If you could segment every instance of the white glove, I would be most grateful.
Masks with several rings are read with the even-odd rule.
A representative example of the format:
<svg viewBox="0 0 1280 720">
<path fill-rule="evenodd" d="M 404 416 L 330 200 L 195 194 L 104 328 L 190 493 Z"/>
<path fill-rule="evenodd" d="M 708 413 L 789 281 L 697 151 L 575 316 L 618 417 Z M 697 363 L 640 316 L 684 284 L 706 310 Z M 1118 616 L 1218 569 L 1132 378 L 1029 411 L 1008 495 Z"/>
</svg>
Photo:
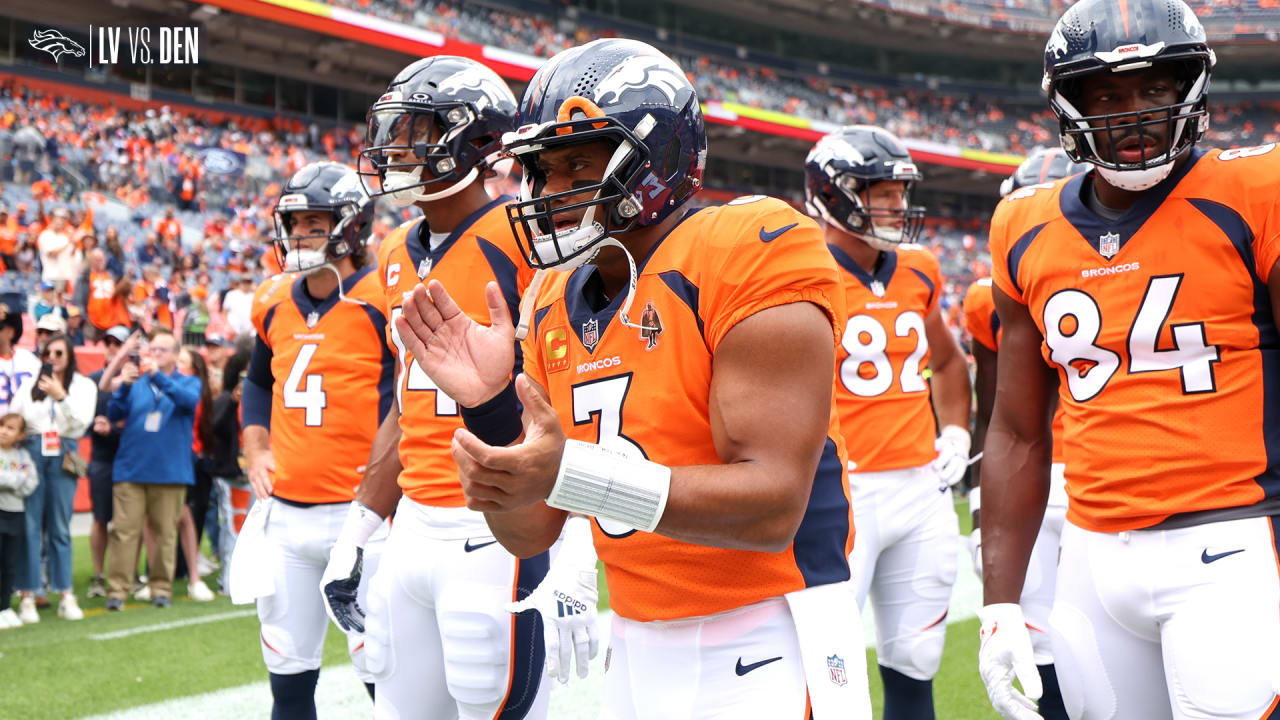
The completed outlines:
<svg viewBox="0 0 1280 720">
<path fill-rule="evenodd" d="M 934 470 L 942 481 L 949 487 L 961 482 L 968 465 L 971 442 L 970 433 L 965 429 L 955 425 L 949 425 L 943 428 L 939 436 L 934 442 L 938 455 L 932 464 Z"/>
<path fill-rule="evenodd" d="M 981 581 L 982 575 L 981 536 L 981 532 L 980 528 L 974 528 L 968 537 L 968 545 L 972 556 L 973 566 L 976 574 Z"/>
<path fill-rule="evenodd" d="M 1034 659 L 1031 641 L 1020 606 L 1013 603 L 985 605 L 978 613 L 981 623 L 981 643 L 979 653 L 979 671 L 993 707 L 999 715 L 1007 720 L 1043 720 L 1036 710 L 1036 704 L 1042 693 L 1042 684 Z M 1015 676 L 1025 692 L 1019 692 L 1012 684 Z"/>
<path fill-rule="evenodd" d="M 547 667 L 551 677 L 562 683 L 568 683 L 571 654 L 576 656 L 577 675 L 581 678 L 587 678 L 590 662 L 598 653 L 597 603 L 598 599 L 597 558 L 591 535 L 590 522 L 586 517 L 572 516 L 566 522 L 559 550 L 545 577 L 535 590 L 522 600 L 507 605 L 507 610 L 514 614 L 536 611 L 542 615 Z"/>
<path fill-rule="evenodd" d="M 367 540 L 384 520 L 373 510 L 358 502 L 353 501 L 336 542 L 332 549 L 319 586 L 327 616 L 345 633 L 364 633 L 364 613 L 357 603 L 357 594 L 362 572 L 363 560 L 363 548 Z"/>
</svg>

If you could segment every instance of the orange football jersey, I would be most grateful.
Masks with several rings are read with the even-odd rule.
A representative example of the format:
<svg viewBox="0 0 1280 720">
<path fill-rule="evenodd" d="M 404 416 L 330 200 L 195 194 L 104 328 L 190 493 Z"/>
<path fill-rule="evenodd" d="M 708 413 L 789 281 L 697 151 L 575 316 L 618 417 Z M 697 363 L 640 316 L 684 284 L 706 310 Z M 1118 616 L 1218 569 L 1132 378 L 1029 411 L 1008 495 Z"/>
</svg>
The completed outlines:
<svg viewBox="0 0 1280 720">
<path fill-rule="evenodd" d="M 462 222 L 435 250 L 430 250 L 428 239 L 419 236 L 427 229 L 421 219 L 402 224 L 382 241 L 378 254 L 382 285 L 391 319 L 402 313 L 403 294 L 429 279 L 439 279 L 460 308 L 479 323 L 490 323 L 484 289 L 489 281 L 499 283 L 514 321 L 518 315 L 520 299 L 534 272 L 522 258 L 504 208 L 510 197 L 499 197 Z M 466 504 L 451 451 L 451 440 L 455 431 L 463 426 L 457 403 L 442 392 L 409 354 L 391 322 L 388 326 L 388 341 L 398 357 L 399 368 L 395 394 L 400 412 L 401 438 L 398 451 L 403 469 L 398 481 L 405 494 L 420 504 L 441 507 L 460 507 Z"/>
<path fill-rule="evenodd" d="M 386 317 L 383 309 L 385 300 L 374 267 L 364 267 L 342 282 L 346 300 L 339 300 L 336 293 L 318 304 L 305 291 L 305 276 L 281 273 L 265 281 L 255 293 L 252 318 L 259 336 L 271 352 L 272 391 L 270 443 L 275 463 L 273 494 L 286 500 L 308 503 L 334 503 L 351 501 L 362 476 L 378 425 L 391 406 L 395 359 L 385 343 Z"/>
<path fill-rule="evenodd" d="M 966 329 L 974 340 L 993 352 L 998 352 L 1002 330 L 995 306 L 991 278 L 983 278 L 976 281 L 970 285 L 963 302 L 963 310 Z M 1063 407 L 1061 402 L 1055 411 L 1052 423 L 1052 463 L 1066 463 L 1063 444 L 1064 422 Z"/>
<path fill-rule="evenodd" d="M 547 389 L 568 437 L 588 442 L 627 442 L 652 461 L 671 466 L 721 464 L 712 435 L 710 399 L 713 357 L 720 342 L 739 321 L 770 306 L 809 301 L 828 313 L 838 342 L 844 315 L 838 272 L 814 222 L 775 198 L 742 198 L 729 204 L 689 213 L 640 264 L 631 317 L 649 330 L 624 326 L 617 316 L 625 293 L 594 313 L 584 296 L 584 287 L 597 272 L 591 265 L 549 278 L 539 292 L 529 336 L 524 341 L 525 373 Z M 691 617 L 721 612 L 807 587 L 846 580 L 853 533 L 844 451 L 833 406 L 828 436 L 805 516 L 791 548 L 776 554 L 705 547 L 597 520 L 592 526 L 598 555 L 605 566 L 612 608 L 623 617 L 644 621 Z"/>
<path fill-rule="evenodd" d="M 990 234 L 994 284 L 1016 301 L 1025 304 L 1044 336 L 1043 358 L 1059 372 L 1064 415 L 1068 519 L 1089 530 L 1112 532 L 1152 526 L 1177 513 L 1249 506 L 1280 493 L 1280 344 L 1266 285 L 1280 251 L 1280 152 L 1272 145 L 1207 153 L 1195 149 L 1187 162 L 1112 223 L 1088 211 L 1080 195 L 1092 173 L 1013 192 L 997 207 Z"/>
<path fill-rule="evenodd" d="M 931 405 L 929 387 L 920 373 L 929 365 L 929 349 L 924 320 L 938 303 L 942 282 L 939 265 L 930 251 L 918 245 L 904 244 L 895 252 L 883 253 L 875 273 L 868 273 L 840 248 L 828 246 L 841 270 L 848 317 L 837 358 L 835 385 L 840 424 L 852 469 L 860 473 L 921 466 L 935 459 L 936 424 Z"/>
</svg>

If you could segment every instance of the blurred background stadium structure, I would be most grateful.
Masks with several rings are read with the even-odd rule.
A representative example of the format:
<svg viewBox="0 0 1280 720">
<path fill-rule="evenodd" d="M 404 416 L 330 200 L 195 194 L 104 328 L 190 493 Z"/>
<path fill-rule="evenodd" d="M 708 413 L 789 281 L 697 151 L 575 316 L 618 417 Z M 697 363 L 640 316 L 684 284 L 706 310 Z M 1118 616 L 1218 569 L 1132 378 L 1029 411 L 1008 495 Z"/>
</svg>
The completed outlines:
<svg viewBox="0 0 1280 720">
<path fill-rule="evenodd" d="M 15 0 L 0 10 L 0 147 L 3 202 L 32 219 L 42 199 L 68 203 L 75 213 L 89 207 L 99 239 L 109 226 L 119 230 L 125 263 L 168 205 L 177 205 L 182 228 L 171 289 L 202 282 L 215 298 L 236 272 L 254 273 L 270 229 L 268 206 L 282 176 L 319 156 L 353 163 L 366 108 L 397 70 L 418 55 L 453 53 L 484 60 L 510 81 L 518 96 L 541 59 L 592 37 L 629 36 L 661 46 L 681 63 L 703 97 L 712 148 L 704 203 L 757 192 L 800 201 L 802 158 L 815 138 L 843 123 L 881 124 L 904 138 L 927 174 L 921 193 L 932 217 L 924 241 L 938 252 L 949 281 L 948 306 L 958 313 L 958 297 L 973 276 L 985 274 L 984 231 L 999 182 L 1031 147 L 1057 143 L 1039 88 L 1042 43 L 1064 0 L 761 0 L 729 6 L 713 0 L 422 0 L 332 0 L 328 3 L 276 0 L 69 0 L 57 3 Z M 1275 141 L 1280 131 L 1280 0 L 1192 0 L 1218 52 L 1208 144 L 1227 147 Z M 89 65 L 88 58 L 64 55 L 59 62 L 25 42 L 34 31 L 51 27 L 89 47 L 89 25 L 198 25 L 201 40 L 199 65 Z M 384 230 L 403 219 L 385 212 L 380 227 Z M 16 293 L 21 280 L 10 277 L 0 291 Z M 183 185 L 196 191 L 184 200 Z"/>
</svg>

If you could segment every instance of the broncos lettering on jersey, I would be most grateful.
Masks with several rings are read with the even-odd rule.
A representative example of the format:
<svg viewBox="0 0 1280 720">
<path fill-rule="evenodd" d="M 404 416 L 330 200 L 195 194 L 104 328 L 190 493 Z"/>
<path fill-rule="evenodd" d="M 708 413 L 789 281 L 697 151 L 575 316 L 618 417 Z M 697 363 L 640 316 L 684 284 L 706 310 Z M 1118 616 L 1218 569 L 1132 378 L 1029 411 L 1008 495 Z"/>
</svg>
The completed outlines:
<svg viewBox="0 0 1280 720">
<path fill-rule="evenodd" d="M 1280 346 L 1266 284 L 1280 252 L 1280 152 L 1272 145 L 1223 151 L 1193 151 L 1188 161 L 1111 224 L 1087 210 L 1080 196 L 1088 174 L 1014 192 L 1001 203 L 992 219 L 991 244 L 995 285 L 1026 308 L 1044 335 L 1043 356 L 1059 373 L 1065 425 L 1066 480 L 1070 500 L 1068 519 L 1089 531 L 1114 532 L 1152 526 L 1177 513 L 1246 507 L 1280 495 Z"/>
<path fill-rule="evenodd" d="M 963 302 L 963 312 L 965 325 L 973 340 L 993 352 L 998 352 L 1002 329 L 995 309 L 991 278 L 983 278 L 971 283 Z M 1060 403 L 1055 412 L 1052 423 L 1052 463 L 1065 463 L 1063 443 L 1064 424 L 1063 415 L 1063 408 Z"/>
<path fill-rule="evenodd" d="M 256 292 L 251 316 L 260 338 L 271 352 L 271 446 L 275 464 L 273 496 L 302 503 L 332 503 L 352 501 L 371 449 L 373 437 L 392 400 L 394 360 L 385 342 L 384 296 L 378 284 L 376 268 L 366 266 L 342 282 L 346 300 L 339 300 L 336 294 L 317 304 L 306 292 L 304 275 L 280 274 L 265 281 Z"/>
<path fill-rule="evenodd" d="M 429 242 L 421 236 L 427 226 L 420 220 L 403 224 L 384 239 L 378 253 L 381 280 L 391 318 L 402 313 L 403 295 L 431 277 L 440 280 L 461 309 L 481 324 L 490 322 L 483 288 L 490 281 L 498 282 L 513 318 L 517 317 L 520 298 L 534 272 L 522 259 L 503 206 L 511 199 L 504 196 L 494 200 L 461 223 L 435 250 L 429 250 Z M 455 431 L 463 426 L 457 403 L 436 388 L 432 380 L 406 350 L 392 322 L 388 326 L 388 340 L 397 354 L 400 370 L 394 393 L 400 410 L 401 438 L 398 451 L 403 469 L 398 481 L 405 494 L 420 504 L 441 507 L 461 507 L 466 505 L 451 451 L 451 440 Z"/>
<path fill-rule="evenodd" d="M 726 334 L 741 320 L 766 308 L 794 302 L 813 302 L 830 317 L 837 342 L 844 318 L 839 276 L 815 224 L 775 198 L 747 198 L 688 214 L 639 265 L 632 317 L 645 318 L 644 330 L 624 326 L 617 317 L 624 293 L 595 313 L 584 298 L 584 287 L 597 271 L 591 265 L 547 279 L 536 300 L 533 326 L 524 342 L 525 372 L 547 390 L 568 437 L 588 442 L 627 443 L 652 461 L 671 466 L 721 464 L 712 435 L 710 399 L 713 354 Z M 625 618 L 646 621 L 710 615 L 808 587 L 848 580 L 853 531 L 844 451 L 833 407 L 828 435 L 804 519 L 790 549 L 776 554 L 705 547 L 599 521 L 592 524 L 598 553 L 605 566 L 613 609 Z"/>
<path fill-rule="evenodd" d="M 928 364 L 929 350 L 924 321 L 939 301 L 942 280 L 938 263 L 930 251 L 916 244 L 902 244 L 896 252 L 883 253 L 877 270 L 869 274 L 838 247 L 828 246 L 841 270 L 849 316 L 837 355 L 836 398 L 851 467 L 858 472 L 881 471 L 921 466 L 938 457 L 934 445 L 936 430 L 929 389 L 921 374 Z"/>
</svg>

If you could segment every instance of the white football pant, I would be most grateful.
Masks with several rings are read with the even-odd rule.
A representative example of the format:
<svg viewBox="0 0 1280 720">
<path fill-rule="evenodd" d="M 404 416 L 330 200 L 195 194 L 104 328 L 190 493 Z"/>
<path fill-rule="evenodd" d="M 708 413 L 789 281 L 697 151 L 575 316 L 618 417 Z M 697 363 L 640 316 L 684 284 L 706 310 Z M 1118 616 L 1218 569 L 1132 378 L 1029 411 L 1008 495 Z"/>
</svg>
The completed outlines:
<svg viewBox="0 0 1280 720">
<path fill-rule="evenodd" d="M 877 663 L 917 680 L 930 680 L 939 668 L 945 640 L 946 620 L 952 588 L 956 581 L 959 540 L 958 521 L 950 488 L 938 478 L 930 465 L 880 472 L 849 472 L 856 532 L 850 563 L 860 609 L 870 594 L 876 622 Z"/>
<path fill-rule="evenodd" d="M 1207 524 L 1183 529 L 1102 533 L 1086 531 L 1068 522 L 1063 529 L 1057 593 L 1050 621 L 1055 664 L 1068 714 L 1074 720 L 1184 719 L 1249 720 L 1271 717 L 1276 705 L 1275 685 L 1280 679 L 1280 569 L 1277 562 L 1275 524 L 1263 517 Z"/>
<path fill-rule="evenodd" d="M 1067 506 L 1067 496 L 1065 491 L 1064 464 L 1056 463 L 1051 466 L 1051 489 L 1043 520 L 1029 561 L 1020 604 L 1031 638 L 1036 665 L 1053 664 L 1052 643 L 1049 631 L 1049 619 L 1054 599 L 1059 558 L 1059 550 Z"/>
</svg>

